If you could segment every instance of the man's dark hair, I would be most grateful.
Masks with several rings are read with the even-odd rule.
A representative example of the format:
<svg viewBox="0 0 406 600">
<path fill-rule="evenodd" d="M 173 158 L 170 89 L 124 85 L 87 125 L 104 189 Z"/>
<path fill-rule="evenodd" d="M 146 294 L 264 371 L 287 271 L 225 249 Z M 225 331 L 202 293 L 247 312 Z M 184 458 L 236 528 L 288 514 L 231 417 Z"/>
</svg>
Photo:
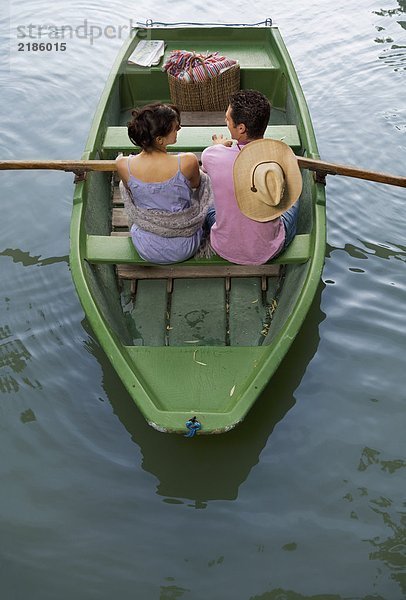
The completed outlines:
<svg viewBox="0 0 406 600">
<path fill-rule="evenodd" d="M 241 90 L 232 94 L 229 99 L 229 104 L 231 108 L 231 117 L 235 125 L 243 124 L 246 126 L 248 137 L 254 139 L 263 137 L 265 131 L 269 121 L 271 105 L 268 99 L 260 92 L 253 90 Z"/>
</svg>

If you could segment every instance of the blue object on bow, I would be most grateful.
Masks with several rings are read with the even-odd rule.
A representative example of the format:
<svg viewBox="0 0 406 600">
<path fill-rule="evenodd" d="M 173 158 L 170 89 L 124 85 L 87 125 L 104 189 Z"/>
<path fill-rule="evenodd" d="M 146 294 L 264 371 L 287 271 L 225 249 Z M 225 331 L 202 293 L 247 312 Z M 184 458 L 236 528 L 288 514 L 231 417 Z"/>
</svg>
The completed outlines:
<svg viewBox="0 0 406 600">
<path fill-rule="evenodd" d="M 186 426 L 189 431 L 185 435 L 185 437 L 191 437 L 195 436 L 196 432 L 202 428 L 201 423 L 197 420 L 196 415 L 186 422 Z"/>
</svg>

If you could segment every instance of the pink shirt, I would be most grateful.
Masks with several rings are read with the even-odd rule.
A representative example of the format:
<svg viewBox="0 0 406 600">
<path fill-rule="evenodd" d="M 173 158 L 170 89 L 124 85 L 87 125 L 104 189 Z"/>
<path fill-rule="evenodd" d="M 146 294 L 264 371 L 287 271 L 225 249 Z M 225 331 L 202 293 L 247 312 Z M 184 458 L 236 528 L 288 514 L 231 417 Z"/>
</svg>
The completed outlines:
<svg viewBox="0 0 406 600">
<path fill-rule="evenodd" d="M 278 253 L 283 247 L 285 239 L 285 230 L 281 219 L 279 218 L 264 223 L 255 221 L 247 217 L 240 211 L 234 194 L 233 173 L 233 165 L 239 151 L 238 146 L 227 147 L 221 144 L 205 148 L 202 154 L 202 163 L 203 169 L 210 177 L 213 189 L 216 214 L 216 221 L 211 230 L 211 244 L 216 253 L 231 262 L 244 265 L 263 264 Z"/>
</svg>

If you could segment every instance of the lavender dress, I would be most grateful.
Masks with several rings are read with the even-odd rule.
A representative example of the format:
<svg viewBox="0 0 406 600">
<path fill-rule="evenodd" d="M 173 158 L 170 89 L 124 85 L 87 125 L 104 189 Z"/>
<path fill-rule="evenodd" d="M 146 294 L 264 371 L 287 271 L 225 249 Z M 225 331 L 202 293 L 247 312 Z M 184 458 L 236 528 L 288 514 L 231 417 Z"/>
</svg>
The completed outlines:
<svg viewBox="0 0 406 600">
<path fill-rule="evenodd" d="M 133 204 L 145 209 L 165 210 L 172 213 L 181 211 L 190 207 L 192 190 L 187 179 L 180 170 L 180 155 L 178 155 L 178 171 L 173 177 L 163 182 L 151 183 L 143 182 L 132 175 L 130 171 L 130 162 L 132 155 L 128 159 L 128 165 L 129 179 L 127 184 Z M 134 244 L 140 256 L 147 261 L 160 264 L 167 264 L 185 260 L 194 255 L 199 247 L 203 232 L 202 227 L 193 235 L 189 237 L 163 237 L 141 229 L 134 224 L 131 228 L 131 236 Z"/>
</svg>

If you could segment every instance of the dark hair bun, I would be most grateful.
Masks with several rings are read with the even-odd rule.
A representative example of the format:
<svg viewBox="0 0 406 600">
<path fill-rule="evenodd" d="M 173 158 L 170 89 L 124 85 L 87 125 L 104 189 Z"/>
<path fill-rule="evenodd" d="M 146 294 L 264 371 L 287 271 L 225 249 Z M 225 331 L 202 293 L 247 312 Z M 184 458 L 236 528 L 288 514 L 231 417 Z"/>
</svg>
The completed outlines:
<svg viewBox="0 0 406 600">
<path fill-rule="evenodd" d="M 149 147 L 153 145 L 153 138 L 151 134 L 151 129 L 148 116 L 148 111 L 144 109 L 136 109 L 132 111 L 132 121 L 128 125 L 128 134 L 130 139 L 134 144 L 143 148 Z"/>
<path fill-rule="evenodd" d="M 154 147 L 157 137 L 166 137 L 172 130 L 174 120 L 180 124 L 180 113 L 176 106 L 156 103 L 132 110 L 132 119 L 128 124 L 128 135 L 131 142 L 147 151 Z"/>
</svg>

